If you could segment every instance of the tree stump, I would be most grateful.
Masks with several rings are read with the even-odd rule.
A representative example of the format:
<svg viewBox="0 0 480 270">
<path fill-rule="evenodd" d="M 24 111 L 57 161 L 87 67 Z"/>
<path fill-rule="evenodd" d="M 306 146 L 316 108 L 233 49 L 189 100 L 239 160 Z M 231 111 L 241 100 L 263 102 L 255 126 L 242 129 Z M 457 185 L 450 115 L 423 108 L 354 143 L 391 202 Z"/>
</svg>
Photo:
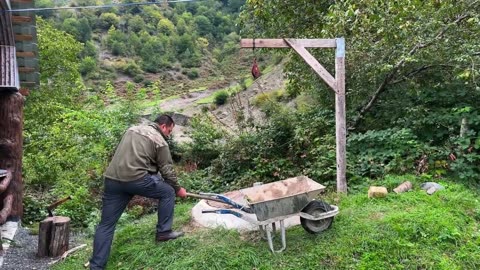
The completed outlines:
<svg viewBox="0 0 480 270">
<path fill-rule="evenodd" d="M 52 217 L 48 217 L 41 221 L 39 225 L 39 235 L 37 257 L 56 257 L 61 255 L 68 250 L 69 243 L 70 223 L 70 218 L 61 216 L 56 216 Z"/>
</svg>

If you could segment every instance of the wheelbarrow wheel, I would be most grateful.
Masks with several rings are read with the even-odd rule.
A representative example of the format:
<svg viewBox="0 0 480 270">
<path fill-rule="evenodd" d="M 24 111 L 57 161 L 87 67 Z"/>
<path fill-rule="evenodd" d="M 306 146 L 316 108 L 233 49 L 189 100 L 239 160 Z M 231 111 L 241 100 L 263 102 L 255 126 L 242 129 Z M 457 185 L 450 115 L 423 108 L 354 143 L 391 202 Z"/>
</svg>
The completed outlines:
<svg viewBox="0 0 480 270">
<path fill-rule="evenodd" d="M 311 220 L 301 217 L 300 218 L 301 224 L 304 229 L 309 233 L 316 234 L 326 230 L 331 227 L 334 217 L 330 217 L 325 219 L 317 220 Z M 332 207 L 328 203 L 321 201 L 313 200 L 301 211 L 315 217 L 321 214 L 332 210 Z"/>
</svg>

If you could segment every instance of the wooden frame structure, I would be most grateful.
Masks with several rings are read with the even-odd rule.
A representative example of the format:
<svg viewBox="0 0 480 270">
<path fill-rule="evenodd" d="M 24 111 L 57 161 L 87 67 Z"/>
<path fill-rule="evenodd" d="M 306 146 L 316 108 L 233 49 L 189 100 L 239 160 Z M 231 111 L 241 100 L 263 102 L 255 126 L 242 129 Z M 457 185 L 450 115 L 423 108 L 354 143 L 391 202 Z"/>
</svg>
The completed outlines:
<svg viewBox="0 0 480 270">
<path fill-rule="evenodd" d="M 293 48 L 314 70 L 335 93 L 336 125 L 336 149 L 337 171 L 337 192 L 347 193 L 346 170 L 346 113 L 345 90 L 345 42 L 344 38 L 339 38 L 335 39 L 241 39 L 241 48 Z M 333 76 L 319 63 L 315 57 L 308 52 L 306 48 L 336 48 L 335 69 L 335 75 Z"/>
</svg>

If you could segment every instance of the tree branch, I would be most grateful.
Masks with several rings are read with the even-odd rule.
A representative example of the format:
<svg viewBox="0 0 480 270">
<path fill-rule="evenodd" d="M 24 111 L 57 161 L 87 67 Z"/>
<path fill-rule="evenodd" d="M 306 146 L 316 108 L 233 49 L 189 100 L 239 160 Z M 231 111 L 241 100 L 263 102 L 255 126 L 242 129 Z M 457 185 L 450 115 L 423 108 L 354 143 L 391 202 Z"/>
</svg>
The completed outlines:
<svg viewBox="0 0 480 270">
<path fill-rule="evenodd" d="M 453 21 L 451 23 L 447 23 L 437 34 L 433 39 L 426 43 L 418 43 L 408 52 L 407 56 L 404 57 L 397 62 L 392 69 L 386 76 L 382 82 L 377 88 L 366 105 L 361 108 L 351 124 L 349 125 L 348 130 L 352 130 L 356 128 L 356 127 L 363 118 L 366 112 L 369 111 L 377 100 L 380 94 L 381 94 L 391 85 L 394 78 L 399 69 L 403 66 L 407 58 L 415 54 L 418 50 L 423 49 L 433 44 L 442 38 L 446 32 L 452 24 L 458 25 L 462 21 L 467 18 L 471 16 L 470 14 L 464 14 L 459 16 Z M 474 5 L 478 3 L 477 0 L 467 7 L 467 10 Z"/>
<path fill-rule="evenodd" d="M 394 85 L 399 83 L 405 81 L 410 78 L 417 74 L 429 69 L 437 67 L 453 67 L 452 65 L 440 64 L 438 65 L 427 65 L 421 66 L 421 67 L 411 71 L 404 75 L 400 78 L 396 80 L 391 82 L 390 85 Z"/>
</svg>

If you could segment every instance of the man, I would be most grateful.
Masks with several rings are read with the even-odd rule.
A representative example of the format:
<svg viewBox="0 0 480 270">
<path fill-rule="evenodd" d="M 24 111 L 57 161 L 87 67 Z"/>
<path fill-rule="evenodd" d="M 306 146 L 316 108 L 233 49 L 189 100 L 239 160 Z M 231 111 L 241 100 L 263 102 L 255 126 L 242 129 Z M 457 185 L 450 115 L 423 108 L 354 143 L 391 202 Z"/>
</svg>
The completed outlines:
<svg viewBox="0 0 480 270">
<path fill-rule="evenodd" d="M 102 200 L 103 204 L 101 219 L 95 234 L 92 258 L 90 260 L 90 269 L 104 269 L 109 255 L 116 224 L 131 198 L 135 195 L 159 199 L 158 210 L 158 222 L 156 228 L 156 241 L 160 242 L 178 238 L 184 233 L 172 231 L 172 226 L 175 201 L 175 195 L 186 198 L 186 190 L 178 184 L 176 174 L 174 170 L 170 150 L 166 141 L 175 126 L 173 119 L 167 115 L 159 115 L 152 124 L 131 127 L 125 132 L 105 173 L 104 192 Z"/>
</svg>

